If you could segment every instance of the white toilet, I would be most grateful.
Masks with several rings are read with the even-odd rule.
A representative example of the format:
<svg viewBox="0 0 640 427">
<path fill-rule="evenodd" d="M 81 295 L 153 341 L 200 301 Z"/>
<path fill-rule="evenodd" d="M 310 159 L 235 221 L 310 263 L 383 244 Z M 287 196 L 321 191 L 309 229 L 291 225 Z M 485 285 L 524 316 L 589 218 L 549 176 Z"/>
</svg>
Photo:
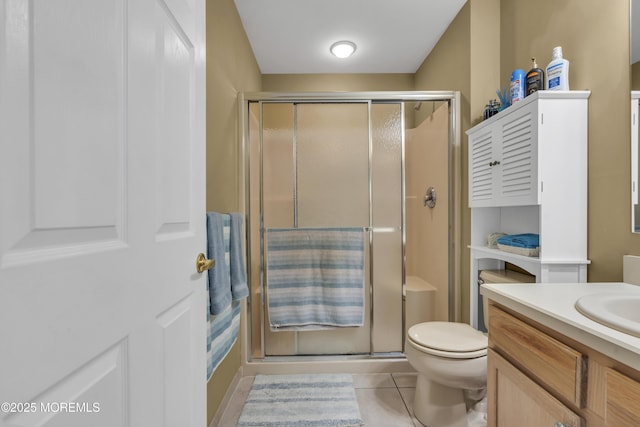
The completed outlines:
<svg viewBox="0 0 640 427">
<path fill-rule="evenodd" d="M 427 427 L 470 427 L 467 411 L 484 398 L 486 390 L 487 360 L 487 347 L 488 341 L 486 335 L 466 324 L 450 322 L 427 322 L 417 324 L 409 328 L 405 350 L 408 361 L 418 373 L 413 409 L 417 419 Z M 471 410 L 470 415 L 475 414 Z"/>
<path fill-rule="evenodd" d="M 418 373 L 417 383 L 414 401 L 414 414 L 421 423 L 428 427 L 473 427 L 486 426 L 486 400 L 487 350 L 488 340 L 485 334 L 463 323 L 429 321 L 410 326 L 407 333 L 405 352 L 407 359 Z M 508 270 L 485 270 L 480 273 L 480 279 L 487 283 L 512 283 L 535 282 L 535 277 Z M 482 298 L 484 323 L 487 324 L 486 299 Z M 407 304 L 407 310 L 414 309 Z"/>
</svg>

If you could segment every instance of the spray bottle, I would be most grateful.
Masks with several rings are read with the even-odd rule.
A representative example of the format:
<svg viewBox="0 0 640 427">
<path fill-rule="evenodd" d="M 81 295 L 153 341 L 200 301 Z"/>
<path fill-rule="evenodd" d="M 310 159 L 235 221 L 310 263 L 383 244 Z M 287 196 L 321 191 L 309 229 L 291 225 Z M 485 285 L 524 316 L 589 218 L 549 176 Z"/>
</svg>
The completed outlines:
<svg viewBox="0 0 640 427">
<path fill-rule="evenodd" d="M 525 72 L 521 69 L 517 69 L 512 72 L 510 83 L 510 89 L 511 105 L 524 99 L 525 97 Z"/>
</svg>

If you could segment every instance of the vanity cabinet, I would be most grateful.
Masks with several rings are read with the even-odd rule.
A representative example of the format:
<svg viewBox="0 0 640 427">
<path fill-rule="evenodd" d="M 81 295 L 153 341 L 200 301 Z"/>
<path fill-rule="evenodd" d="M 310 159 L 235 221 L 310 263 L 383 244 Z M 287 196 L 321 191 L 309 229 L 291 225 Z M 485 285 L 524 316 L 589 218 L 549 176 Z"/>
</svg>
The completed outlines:
<svg viewBox="0 0 640 427">
<path fill-rule="evenodd" d="M 606 410 L 605 410 L 607 425 L 616 426 L 640 426 L 640 382 L 634 380 L 612 369 L 608 368 L 606 371 Z"/>
<path fill-rule="evenodd" d="M 494 394 L 490 395 L 489 402 L 491 406 L 488 415 L 488 426 L 502 426 L 537 427 L 544 426 L 555 427 L 560 423 L 564 426 L 578 427 L 582 425 L 582 418 L 545 390 L 493 350 L 488 350 L 488 365 L 487 370 L 489 390 L 495 390 Z"/>
<path fill-rule="evenodd" d="M 502 269 L 506 261 L 524 269 L 535 276 L 537 282 L 585 282 L 587 264 L 587 136 L 588 103 L 589 91 L 538 91 L 467 131 L 469 142 L 469 205 L 471 209 L 471 264 L 470 297 L 472 326 L 478 327 L 479 295 L 477 281 L 481 269 Z M 538 257 L 522 256 L 487 247 L 487 236 L 497 232 L 512 234 L 532 233 L 540 235 L 540 252 Z"/>
<path fill-rule="evenodd" d="M 488 427 L 526 426 L 597 427 L 640 426 L 640 372 L 630 366 L 624 365 L 578 342 L 543 327 L 492 302 L 489 307 L 489 342 L 487 376 L 488 416 Z"/>
</svg>

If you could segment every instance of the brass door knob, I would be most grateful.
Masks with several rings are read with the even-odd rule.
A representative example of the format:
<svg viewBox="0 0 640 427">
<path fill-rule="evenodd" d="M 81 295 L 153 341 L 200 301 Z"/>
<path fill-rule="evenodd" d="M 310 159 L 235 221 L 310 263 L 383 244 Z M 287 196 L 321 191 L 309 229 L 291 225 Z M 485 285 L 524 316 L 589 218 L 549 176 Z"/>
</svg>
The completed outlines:
<svg viewBox="0 0 640 427">
<path fill-rule="evenodd" d="M 215 260 L 209 259 L 207 259 L 205 255 L 203 253 L 199 253 L 196 260 L 196 269 L 198 273 L 201 273 L 215 266 Z"/>
</svg>

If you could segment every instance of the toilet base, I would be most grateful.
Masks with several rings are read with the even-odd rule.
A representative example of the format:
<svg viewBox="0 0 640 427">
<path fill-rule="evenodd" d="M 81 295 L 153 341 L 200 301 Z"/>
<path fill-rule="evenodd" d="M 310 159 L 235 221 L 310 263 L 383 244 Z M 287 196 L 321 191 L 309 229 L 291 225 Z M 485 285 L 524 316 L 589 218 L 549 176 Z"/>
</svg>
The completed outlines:
<svg viewBox="0 0 640 427">
<path fill-rule="evenodd" d="M 413 408 L 415 417 L 424 425 L 428 427 L 469 427 L 467 415 L 467 405 L 465 401 L 465 392 L 461 389 L 448 387 L 430 380 L 424 374 L 418 374 Z"/>
</svg>

